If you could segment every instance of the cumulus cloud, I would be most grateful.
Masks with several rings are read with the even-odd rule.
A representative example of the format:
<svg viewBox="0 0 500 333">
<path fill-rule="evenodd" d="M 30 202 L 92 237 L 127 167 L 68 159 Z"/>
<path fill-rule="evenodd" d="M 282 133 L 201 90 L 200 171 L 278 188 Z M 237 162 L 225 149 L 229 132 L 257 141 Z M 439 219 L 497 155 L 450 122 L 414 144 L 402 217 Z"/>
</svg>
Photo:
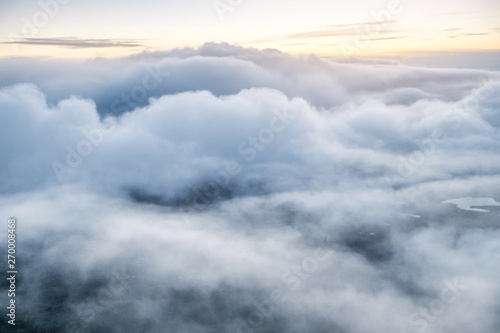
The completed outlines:
<svg viewBox="0 0 500 333">
<path fill-rule="evenodd" d="M 0 75 L 0 154 L 2 158 L 0 212 L 18 219 L 20 271 L 18 314 L 21 328 L 34 332 L 396 332 L 493 332 L 499 330 L 498 269 L 490 263 L 498 262 L 499 140 L 499 78 L 495 71 L 412 67 L 401 63 L 361 62 L 342 63 L 313 56 L 296 57 L 271 50 L 255 50 L 221 44 L 207 44 L 197 49 L 181 49 L 117 59 L 97 59 L 79 62 L 65 60 L 7 59 L 0 61 Z M 460 209 L 486 205 L 488 209 Z"/>
</svg>

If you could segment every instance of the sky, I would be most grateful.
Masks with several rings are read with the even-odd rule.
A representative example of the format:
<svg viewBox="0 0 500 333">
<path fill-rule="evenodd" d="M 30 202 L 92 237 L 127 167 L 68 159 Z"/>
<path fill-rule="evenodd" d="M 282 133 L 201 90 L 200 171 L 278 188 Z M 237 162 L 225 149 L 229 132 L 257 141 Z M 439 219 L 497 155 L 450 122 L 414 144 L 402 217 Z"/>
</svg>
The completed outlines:
<svg viewBox="0 0 500 333">
<path fill-rule="evenodd" d="M 497 1 L 438 1 L 385 2 L 351 1 L 341 5 L 332 1 L 231 1 L 232 9 L 210 1 L 57 1 L 0 3 L 0 115 L 0 227 L 0 254 L 15 245 L 15 278 L 0 276 L 0 332 L 61 333 L 423 333 L 500 333 L 500 57 Z"/>
<path fill-rule="evenodd" d="M 124 1 L 28 0 L 20 2 L 2 4 L 0 16 L 0 55 L 4 57 L 15 56 L 38 56 L 71 58 L 106 57 L 116 57 L 139 52 L 198 46 L 206 42 L 223 42 L 262 49 L 274 48 L 293 54 L 317 54 L 323 56 L 355 55 L 359 56 L 396 55 L 415 52 L 476 51 L 500 50 L 500 3 L 494 0 L 462 1 L 401 0 L 387 1 L 358 0 L 345 2 L 320 0 L 302 1 L 227 0 L 147 1 Z"/>
</svg>

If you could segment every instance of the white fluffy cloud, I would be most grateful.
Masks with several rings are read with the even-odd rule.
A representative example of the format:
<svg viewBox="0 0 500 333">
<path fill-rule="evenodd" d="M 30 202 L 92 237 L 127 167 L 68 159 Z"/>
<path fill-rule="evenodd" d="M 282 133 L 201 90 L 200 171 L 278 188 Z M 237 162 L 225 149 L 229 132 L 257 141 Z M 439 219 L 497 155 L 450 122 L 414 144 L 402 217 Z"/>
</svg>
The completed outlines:
<svg viewBox="0 0 500 333">
<path fill-rule="evenodd" d="M 442 201 L 464 197 L 500 199 L 498 73 L 483 70 L 433 69 L 390 63 L 339 63 L 314 57 L 295 57 L 270 50 L 260 51 L 210 43 L 197 50 L 188 49 L 109 60 L 94 60 L 81 63 L 55 60 L 9 59 L 0 61 L 0 81 L 1 207 L 2 216 L 17 216 L 24 279 L 19 291 L 27 303 L 18 310 L 24 326 L 31 331 L 92 332 L 136 331 L 153 332 L 379 332 L 492 332 L 498 330 L 498 270 L 490 263 L 498 261 L 498 206 L 468 212 Z"/>
</svg>

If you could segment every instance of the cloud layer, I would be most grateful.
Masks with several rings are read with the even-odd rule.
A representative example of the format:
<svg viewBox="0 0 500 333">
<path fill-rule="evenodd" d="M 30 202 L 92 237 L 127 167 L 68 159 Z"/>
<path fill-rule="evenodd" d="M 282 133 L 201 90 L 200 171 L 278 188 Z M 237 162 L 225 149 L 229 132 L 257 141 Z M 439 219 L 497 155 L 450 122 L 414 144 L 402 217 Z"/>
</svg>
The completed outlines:
<svg viewBox="0 0 500 333">
<path fill-rule="evenodd" d="M 198 49 L 183 49 L 110 60 L 98 59 L 83 62 L 31 59 L 5 59 L 0 62 L 0 85 L 1 213 L 19 219 L 20 252 L 20 325 L 31 332 L 391 332 L 493 332 L 499 329 L 498 277 L 499 239 L 497 204 L 467 211 L 454 204 L 457 198 L 481 198 L 481 204 L 500 201 L 499 150 L 499 73 L 485 70 L 433 69 L 381 61 L 340 63 L 312 56 L 295 57 L 272 50 L 261 51 L 220 44 L 207 44 Z"/>
</svg>

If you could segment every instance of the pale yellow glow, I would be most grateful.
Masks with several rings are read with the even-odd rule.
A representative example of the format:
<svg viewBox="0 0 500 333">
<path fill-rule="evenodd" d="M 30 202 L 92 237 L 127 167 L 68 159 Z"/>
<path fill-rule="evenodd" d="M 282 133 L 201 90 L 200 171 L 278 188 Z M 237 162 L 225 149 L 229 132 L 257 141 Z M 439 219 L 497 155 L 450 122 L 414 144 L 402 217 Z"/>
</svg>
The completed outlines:
<svg viewBox="0 0 500 333">
<path fill-rule="evenodd" d="M 389 0 L 380 1 L 358 0 L 340 4 L 335 1 L 312 0 L 306 4 L 301 1 L 265 0 L 243 1 L 232 10 L 225 13 L 224 20 L 219 18 L 210 1 L 190 0 L 191 7 L 159 1 L 155 1 L 143 6 L 126 1 L 119 6 L 103 3 L 95 10 L 80 2 L 71 2 L 33 34 L 23 34 L 24 19 L 31 20 L 41 9 L 34 3 L 30 5 L 24 3 L 0 20 L 0 57 L 27 56 L 78 58 L 101 57 L 118 57 L 145 51 L 153 51 L 184 47 L 197 47 L 206 42 L 223 42 L 258 48 L 273 48 L 294 54 L 317 54 L 323 56 L 341 56 L 348 44 L 354 56 L 393 55 L 398 53 L 415 52 L 471 51 L 500 50 L 500 2 L 491 0 L 435 2 L 430 0 Z M 69 38 L 85 39 L 132 40 L 142 45 L 135 47 L 92 47 L 72 48 L 60 45 L 5 44 L 17 40 L 36 38 Z M 378 27 L 373 13 L 386 13 L 395 1 L 397 9 L 382 26 Z M 372 32 L 366 35 L 367 30 Z"/>
</svg>

